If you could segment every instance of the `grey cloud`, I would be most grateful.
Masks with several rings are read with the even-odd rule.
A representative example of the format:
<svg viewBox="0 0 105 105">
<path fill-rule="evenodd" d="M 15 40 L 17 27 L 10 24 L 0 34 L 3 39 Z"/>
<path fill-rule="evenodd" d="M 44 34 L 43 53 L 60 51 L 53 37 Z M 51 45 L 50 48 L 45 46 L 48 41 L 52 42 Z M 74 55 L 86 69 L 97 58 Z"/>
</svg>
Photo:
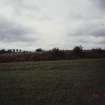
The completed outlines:
<svg viewBox="0 0 105 105">
<path fill-rule="evenodd" d="M 7 5 L 11 5 L 12 6 L 16 9 L 22 10 L 21 9 L 34 10 L 40 10 L 40 9 L 36 4 L 35 6 L 34 2 L 32 3 L 28 3 L 27 0 L 6 0 Z"/>
<path fill-rule="evenodd" d="M 85 24 L 81 25 L 81 27 L 76 30 L 77 31 L 71 34 L 68 34 L 74 36 L 74 37 L 78 37 L 82 36 L 80 37 L 87 36 L 100 37 L 101 37 L 105 38 L 105 25 L 103 23 L 99 22 L 95 22 L 94 24 L 90 23 Z"/>
<path fill-rule="evenodd" d="M 3 21 L 0 18 L 0 41 L 5 42 L 16 42 L 23 43 L 21 44 L 26 43 L 26 48 L 32 47 L 33 48 L 38 45 L 38 46 L 47 48 L 56 47 L 57 43 L 59 43 L 59 47 L 63 47 L 68 46 L 68 48 L 75 45 L 75 43 L 79 44 L 88 45 L 91 47 L 92 44 L 96 46 L 96 42 L 98 42 L 103 38 L 105 38 L 105 33 L 104 28 L 105 30 L 105 25 L 101 25 L 105 23 L 105 16 L 102 12 L 104 11 L 100 12 L 101 8 L 103 9 L 105 5 L 105 0 L 0 0 L 1 8 L 0 13 L 0 17 L 4 17 L 11 22 Z M 52 45 L 48 44 L 52 42 Z M 105 43 L 101 41 L 100 43 Z M 31 31 L 34 30 L 34 33 Z M 36 38 L 35 40 L 35 36 L 36 34 Z M 99 39 L 99 40 L 96 39 L 100 38 Z M 90 2 L 93 1 L 92 3 Z M 28 28 L 25 27 L 27 26 Z M 37 45 L 36 43 L 37 40 Z"/>
<path fill-rule="evenodd" d="M 81 42 L 83 44 L 87 44 L 88 42 L 88 41 L 84 39 L 80 39 L 79 42 Z"/>
<path fill-rule="evenodd" d="M 99 2 L 100 7 L 105 9 L 105 0 L 97 0 L 98 4 Z"/>
<path fill-rule="evenodd" d="M 14 15 L 22 15 L 26 12 L 30 14 L 30 16 L 33 12 L 34 14 L 40 12 L 40 8 L 36 3 L 35 5 L 34 1 L 30 2 L 32 1 L 29 2 L 28 0 L 2 0 L 4 1 L 4 5 L 6 5 L 6 6 L 11 8 L 13 12 Z"/>
<path fill-rule="evenodd" d="M 99 29 L 93 32 L 92 33 L 93 36 L 98 37 L 104 37 L 105 39 L 105 28 L 103 29 Z"/>
<path fill-rule="evenodd" d="M 98 6 L 100 9 L 105 10 L 105 0 L 92 0 L 94 4 L 95 2 L 96 6 Z"/>
<path fill-rule="evenodd" d="M 32 32 L 28 30 L 28 29 L 16 24 L 9 22 L 2 22 L 4 21 L 0 22 L 0 41 L 9 42 L 26 42 L 29 41 L 27 42 L 32 41 L 34 40 L 30 38 L 27 36 L 30 34 L 32 34 Z"/>
<path fill-rule="evenodd" d="M 105 47 L 105 40 L 101 41 L 100 40 L 99 44 L 103 44 Z"/>
<path fill-rule="evenodd" d="M 30 0 L 30 2 L 27 0 L 5 0 L 5 4 L 8 4 L 6 5 L 12 7 L 13 11 L 14 11 L 13 14 L 13 15 L 17 16 L 21 15 L 19 16 L 31 16 L 35 18 L 40 21 L 45 20 L 51 20 L 51 16 L 50 18 L 46 13 L 43 12 L 43 7 L 40 6 L 37 1 Z"/>
</svg>

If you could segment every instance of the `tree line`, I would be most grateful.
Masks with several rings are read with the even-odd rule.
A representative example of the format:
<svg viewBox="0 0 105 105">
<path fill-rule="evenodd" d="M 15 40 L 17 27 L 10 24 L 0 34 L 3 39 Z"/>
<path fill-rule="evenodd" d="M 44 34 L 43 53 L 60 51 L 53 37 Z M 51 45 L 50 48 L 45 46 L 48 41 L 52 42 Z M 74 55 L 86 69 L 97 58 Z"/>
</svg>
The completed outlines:
<svg viewBox="0 0 105 105">
<path fill-rule="evenodd" d="M 0 52 L 0 62 L 8 62 L 23 61 L 32 61 L 47 60 L 62 60 L 77 59 L 92 58 L 105 58 L 105 49 L 97 48 L 98 49 L 85 50 L 81 47 L 83 46 L 77 46 L 75 47 L 71 50 L 62 50 L 58 48 L 54 48 L 50 50 L 47 50 L 47 51 L 40 48 L 39 48 L 34 51 L 24 51 L 20 49 L 7 49 L 9 50 L 1 49 Z"/>
</svg>

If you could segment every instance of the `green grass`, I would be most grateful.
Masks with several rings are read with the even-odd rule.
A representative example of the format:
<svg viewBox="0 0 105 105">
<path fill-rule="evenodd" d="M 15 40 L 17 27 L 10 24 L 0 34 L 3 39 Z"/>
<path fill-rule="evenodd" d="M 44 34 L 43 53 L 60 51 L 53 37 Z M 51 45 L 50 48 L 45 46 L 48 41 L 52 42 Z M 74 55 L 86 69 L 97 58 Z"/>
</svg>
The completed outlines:
<svg viewBox="0 0 105 105">
<path fill-rule="evenodd" d="M 97 93 L 105 93 L 105 59 L 94 59 L 90 60 L 88 59 L 86 60 L 80 60 L 50 61 L 27 62 L 9 63 L 1 63 L 0 66 L 0 105 L 105 105 L 105 95 L 97 96 Z"/>
</svg>

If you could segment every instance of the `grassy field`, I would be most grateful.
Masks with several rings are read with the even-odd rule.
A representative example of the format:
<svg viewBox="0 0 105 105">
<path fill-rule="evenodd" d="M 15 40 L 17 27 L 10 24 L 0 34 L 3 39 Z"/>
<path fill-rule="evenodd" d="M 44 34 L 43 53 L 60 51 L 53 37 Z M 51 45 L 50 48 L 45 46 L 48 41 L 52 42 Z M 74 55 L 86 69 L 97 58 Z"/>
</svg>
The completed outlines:
<svg viewBox="0 0 105 105">
<path fill-rule="evenodd" d="M 27 62 L 9 63 L 1 63 L 0 66 L 0 105 L 105 105 L 105 59 L 94 59 L 90 60 L 89 59 L 85 60 L 80 60 L 50 61 Z"/>
</svg>

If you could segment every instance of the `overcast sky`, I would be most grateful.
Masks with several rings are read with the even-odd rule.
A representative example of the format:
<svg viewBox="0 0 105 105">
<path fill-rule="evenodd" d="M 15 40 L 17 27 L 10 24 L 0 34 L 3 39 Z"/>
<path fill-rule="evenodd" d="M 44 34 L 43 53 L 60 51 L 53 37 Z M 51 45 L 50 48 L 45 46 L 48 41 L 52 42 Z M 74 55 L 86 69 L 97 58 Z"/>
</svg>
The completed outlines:
<svg viewBox="0 0 105 105">
<path fill-rule="evenodd" d="M 37 48 L 50 49 L 56 47 L 58 47 L 62 49 L 72 49 L 74 46 L 81 45 L 85 48 L 97 48 L 102 47 L 100 48 L 105 48 L 105 0 L 0 0 L 0 49 L 3 48 L 16 48 L 29 50 L 33 50 Z"/>
</svg>

